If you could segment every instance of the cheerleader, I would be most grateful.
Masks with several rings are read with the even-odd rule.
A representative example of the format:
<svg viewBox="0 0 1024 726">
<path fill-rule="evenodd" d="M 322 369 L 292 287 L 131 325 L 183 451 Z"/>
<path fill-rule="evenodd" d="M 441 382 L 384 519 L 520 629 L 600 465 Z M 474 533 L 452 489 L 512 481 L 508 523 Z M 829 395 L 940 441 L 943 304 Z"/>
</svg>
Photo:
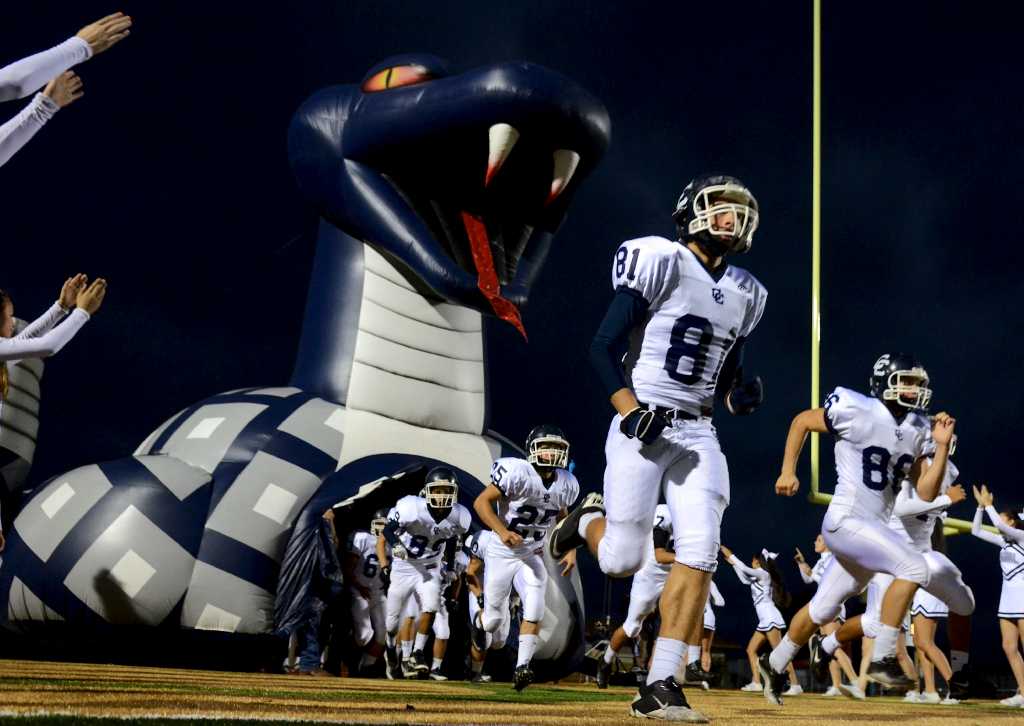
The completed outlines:
<svg viewBox="0 0 1024 726">
<path fill-rule="evenodd" d="M 1018 641 L 1024 641 L 1024 530 L 1020 527 L 1024 521 L 1024 513 L 1008 509 L 997 513 L 992 493 L 983 485 L 980 490 L 975 486 L 973 490 L 978 506 L 972 525 L 972 534 L 985 541 L 1001 547 L 1000 561 L 1003 577 L 1002 590 L 997 613 L 1002 637 L 1002 645 L 1018 687 L 1017 694 L 1000 701 L 1001 705 L 1024 709 L 1024 663 L 1018 645 Z M 997 528 L 1002 536 L 996 535 L 982 530 L 982 512 L 987 513 L 991 524 Z"/>
<path fill-rule="evenodd" d="M 813 544 L 814 550 L 819 556 L 813 567 L 807 564 L 801 551 L 797 547 L 795 558 L 800 572 L 801 578 L 805 584 L 820 583 L 822 575 L 833 555 L 825 543 L 822 535 L 818 534 Z M 823 695 L 827 697 L 836 697 L 842 695 L 840 688 L 843 684 L 841 677 L 844 673 L 850 684 L 847 688 L 857 688 L 856 684 L 857 676 L 849 656 L 841 648 L 835 652 L 835 656 L 829 663 L 828 668 L 831 680 L 831 684 Z M 819 630 L 821 637 L 825 637 L 837 631 L 842 623 L 846 620 L 845 602 L 841 607 L 839 615 L 833 622 L 823 625 Z"/>
<path fill-rule="evenodd" d="M 752 600 L 758 617 L 758 625 L 749 642 L 746 650 L 752 671 L 752 681 L 742 687 L 742 691 L 762 692 L 758 663 L 758 652 L 766 640 L 774 648 L 781 640 L 781 632 L 787 628 L 779 607 L 788 607 L 790 596 L 786 591 L 780 574 L 774 563 L 778 555 L 763 549 L 760 554 L 753 555 L 750 567 L 744 565 L 727 547 L 721 546 L 721 553 L 732 566 L 741 582 L 750 587 Z M 787 667 L 790 685 L 784 695 L 794 696 L 803 693 L 791 662 Z"/>
</svg>

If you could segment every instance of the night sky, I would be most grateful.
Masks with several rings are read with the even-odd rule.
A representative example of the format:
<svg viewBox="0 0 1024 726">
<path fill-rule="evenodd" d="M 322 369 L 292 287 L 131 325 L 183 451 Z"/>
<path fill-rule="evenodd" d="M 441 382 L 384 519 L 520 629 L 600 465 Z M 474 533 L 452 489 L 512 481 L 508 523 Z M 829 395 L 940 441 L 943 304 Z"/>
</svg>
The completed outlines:
<svg viewBox="0 0 1024 726">
<path fill-rule="evenodd" d="M 395 52 L 428 51 L 449 59 L 457 70 L 504 60 L 530 60 L 568 75 L 604 101 L 612 117 L 612 144 L 604 161 L 577 194 L 525 312 L 528 346 L 508 325 L 493 323 L 490 342 L 492 427 L 518 441 L 536 422 L 553 421 L 567 429 L 584 490 L 601 488 L 604 437 L 612 410 L 586 360 L 586 349 L 610 298 L 609 264 L 619 242 L 633 236 L 674 233 L 669 215 L 683 184 L 702 171 L 722 171 L 741 177 L 759 198 L 763 219 L 751 252 L 735 262 L 751 270 L 770 291 L 766 314 L 747 346 L 748 369 L 765 377 L 768 399 L 756 415 L 738 420 L 721 411 L 715 421 L 732 471 L 732 503 L 726 514 L 722 540 L 745 559 L 763 546 L 783 553 L 792 588 L 800 581 L 788 558 L 797 545 L 808 555 L 825 509 L 772 494 L 789 419 L 809 404 L 811 173 L 811 2 L 730 3 L 517 1 L 508 3 L 359 1 L 278 4 L 169 2 L 99 3 L 6 3 L 0 31 L 0 65 L 57 43 L 91 20 L 120 8 L 136 18 L 132 38 L 79 68 L 86 97 L 57 115 L 27 148 L 0 170 L 3 217 L 0 285 L 12 294 L 19 315 L 30 319 L 53 301 L 65 277 L 79 270 L 109 278 L 105 307 L 76 340 L 46 366 L 42 427 L 33 478 L 36 483 L 78 465 L 125 456 L 163 420 L 187 405 L 226 389 L 287 383 L 293 364 L 313 250 L 314 215 L 300 197 L 287 165 L 284 131 L 301 100 L 323 86 L 359 81 L 370 66 Z M 1019 251 L 1022 91 L 1019 29 L 999 19 L 1002 2 L 826 3 L 824 26 L 822 388 L 865 388 L 872 361 L 886 349 L 915 351 L 933 376 L 934 405 L 959 417 L 957 462 L 965 483 L 988 482 L 1000 504 L 1024 502 L 1010 456 L 1017 445 L 1021 343 Z M 1000 580 L 996 548 L 964 535 L 949 544 L 978 598 L 973 655 L 1000 663 L 995 612 Z M 716 577 L 729 605 L 719 613 L 719 637 L 745 641 L 756 623 L 748 594 L 726 566 Z M 597 568 L 587 565 L 591 615 L 603 610 Z M 829 442 L 824 440 L 823 489 L 833 480 Z M 951 512 L 969 520 L 972 500 Z M 13 116 L 21 103 L 7 103 L 0 118 Z"/>
</svg>

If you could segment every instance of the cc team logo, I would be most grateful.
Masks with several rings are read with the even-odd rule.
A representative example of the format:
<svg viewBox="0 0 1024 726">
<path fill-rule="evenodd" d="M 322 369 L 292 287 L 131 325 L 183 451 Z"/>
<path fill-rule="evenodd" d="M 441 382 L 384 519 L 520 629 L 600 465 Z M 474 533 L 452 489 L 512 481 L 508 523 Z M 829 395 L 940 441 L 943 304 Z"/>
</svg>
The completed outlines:
<svg viewBox="0 0 1024 726">
<path fill-rule="evenodd" d="M 712 296 L 715 302 L 720 305 L 724 305 L 724 294 L 720 288 L 714 287 L 716 288 L 712 288 Z"/>
</svg>

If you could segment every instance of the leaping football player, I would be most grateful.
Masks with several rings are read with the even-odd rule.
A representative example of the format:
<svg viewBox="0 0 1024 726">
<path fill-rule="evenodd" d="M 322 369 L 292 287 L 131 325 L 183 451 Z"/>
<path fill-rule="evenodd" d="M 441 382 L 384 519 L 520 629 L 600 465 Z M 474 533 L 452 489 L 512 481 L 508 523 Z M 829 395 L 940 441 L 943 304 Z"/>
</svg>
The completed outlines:
<svg viewBox="0 0 1024 726">
<path fill-rule="evenodd" d="M 748 251 L 759 223 L 758 203 L 743 182 L 730 176 L 701 176 L 686 185 L 672 214 L 678 230 L 678 241 L 652 236 L 629 240 L 616 249 L 612 269 L 614 297 L 590 348 L 591 359 L 616 411 L 605 443 L 604 499 L 594 493 L 557 526 L 549 545 L 555 559 L 585 543 L 609 577 L 627 577 L 640 569 L 651 542 L 655 510 L 662 490 L 674 524 L 675 559 L 660 601 L 661 626 L 647 679 L 630 707 L 634 717 L 705 722 L 705 716 L 690 708 L 675 675 L 688 653 L 688 643 L 699 643 L 701 618 L 719 555 L 721 519 L 729 501 L 729 472 L 711 419 L 716 393 L 734 415 L 750 414 L 763 402 L 763 389 L 759 377 L 744 383 L 742 360 L 744 342 L 762 318 L 767 294 L 764 286 L 747 271 L 725 263 L 728 255 Z"/>
<path fill-rule="evenodd" d="M 534 679 L 530 664 L 536 648 L 541 619 L 544 613 L 547 573 L 543 552 L 545 538 L 557 521 L 567 516 L 569 507 L 576 501 L 580 490 L 576 477 L 567 469 L 569 462 L 569 442 L 560 428 L 552 425 L 540 425 L 531 430 L 526 441 L 527 459 L 504 457 L 493 462 L 490 483 L 474 502 L 474 509 L 483 522 L 496 536 L 483 553 L 486 570 L 482 627 L 488 633 L 495 633 L 504 622 L 515 577 L 522 572 L 526 592 L 519 591 L 523 604 L 523 620 L 520 626 L 517 661 L 514 677 L 514 690 L 522 691 Z M 567 575 L 575 564 L 575 550 L 570 550 L 562 556 L 563 575 Z"/>
<path fill-rule="evenodd" d="M 902 353 L 882 355 L 874 364 L 870 381 L 870 397 L 840 386 L 827 397 L 824 407 L 803 411 L 793 419 L 786 442 L 782 470 L 775 487 L 776 494 L 793 497 L 799 487 L 795 469 L 807 432 L 831 433 L 835 437 L 836 489 L 823 521 L 822 536 L 833 554 L 811 601 L 794 616 L 786 636 L 770 655 L 762 654 L 759 663 L 766 700 L 781 705 L 782 672 L 818 627 L 834 620 L 844 600 L 861 592 L 876 573 L 885 573 L 895 578 L 884 594 L 879 622 L 866 618 L 846 622 L 835 637 L 842 643 L 844 633 L 858 627 L 876 640 L 867 677 L 887 687 L 914 685 L 902 670 L 895 653 L 900 626 L 918 586 L 924 588 L 961 614 L 968 615 L 974 610 L 974 595 L 948 560 L 928 559 L 888 525 L 903 479 L 909 479 L 921 501 L 931 502 L 938 496 L 945 474 L 956 419 L 939 412 L 931 424 L 925 414 L 932 395 L 926 370 L 914 356 Z"/>
</svg>

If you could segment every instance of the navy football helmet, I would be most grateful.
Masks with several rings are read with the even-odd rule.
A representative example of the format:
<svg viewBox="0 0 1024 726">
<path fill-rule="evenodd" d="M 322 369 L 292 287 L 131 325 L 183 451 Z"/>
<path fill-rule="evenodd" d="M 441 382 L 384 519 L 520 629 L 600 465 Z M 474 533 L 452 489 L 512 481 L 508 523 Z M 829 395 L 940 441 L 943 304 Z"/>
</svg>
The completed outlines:
<svg viewBox="0 0 1024 726">
<path fill-rule="evenodd" d="M 695 178 L 685 187 L 678 200 L 672 216 L 676 224 L 680 241 L 693 241 L 712 257 L 723 256 L 728 253 L 744 253 L 750 249 L 754 233 L 759 225 L 759 210 L 757 200 L 743 182 L 734 177 L 723 175 L 706 175 Z M 713 219 L 720 214 L 733 212 L 734 222 L 732 228 L 717 228 Z"/>
<path fill-rule="evenodd" d="M 370 533 L 374 536 L 380 536 L 383 532 L 387 522 L 388 509 L 381 509 L 374 512 L 370 522 Z"/>
<path fill-rule="evenodd" d="M 530 464 L 541 467 L 567 468 L 569 460 L 569 443 L 563 431 L 557 426 L 550 424 L 543 424 L 535 427 L 530 431 L 526 440 L 527 460 Z"/>
<path fill-rule="evenodd" d="M 894 402 L 908 409 L 926 411 L 930 403 L 933 391 L 928 387 L 929 378 L 926 370 L 916 357 L 907 353 L 885 353 L 875 362 L 869 382 L 870 393 L 884 402 Z"/>
<path fill-rule="evenodd" d="M 458 483 L 456 474 L 452 469 L 444 466 L 433 467 L 427 474 L 422 494 L 427 502 L 429 508 L 439 511 L 450 511 L 457 500 L 458 494 Z"/>
</svg>

